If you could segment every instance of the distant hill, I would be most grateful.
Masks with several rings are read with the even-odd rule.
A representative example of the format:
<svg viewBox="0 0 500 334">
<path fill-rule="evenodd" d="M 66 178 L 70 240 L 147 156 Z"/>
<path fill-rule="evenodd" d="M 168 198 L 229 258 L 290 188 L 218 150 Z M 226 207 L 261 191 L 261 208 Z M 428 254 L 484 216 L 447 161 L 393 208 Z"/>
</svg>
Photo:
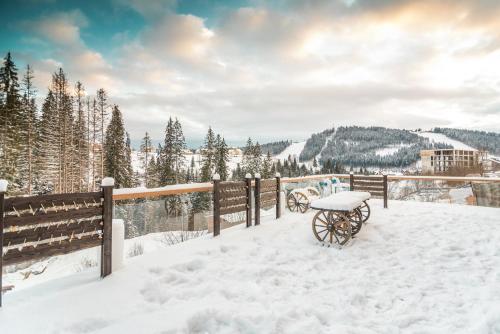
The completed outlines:
<svg viewBox="0 0 500 334">
<path fill-rule="evenodd" d="M 450 138 L 460 141 L 470 146 L 480 150 L 487 150 L 491 154 L 496 155 L 500 155 L 500 133 L 489 132 L 460 129 L 446 128 L 434 128 L 434 132 L 443 134 Z"/>
<path fill-rule="evenodd" d="M 431 143 L 428 139 L 408 130 L 394 129 L 382 127 L 372 127 L 345 126 L 335 129 L 328 129 L 320 133 L 311 135 L 300 155 L 302 162 L 317 157 L 323 164 L 327 159 L 332 159 L 342 164 L 357 167 L 368 167 L 372 166 L 383 167 L 404 167 L 416 162 L 420 157 L 420 150 L 432 148 L 449 148 L 452 146 L 442 143 Z"/>
</svg>

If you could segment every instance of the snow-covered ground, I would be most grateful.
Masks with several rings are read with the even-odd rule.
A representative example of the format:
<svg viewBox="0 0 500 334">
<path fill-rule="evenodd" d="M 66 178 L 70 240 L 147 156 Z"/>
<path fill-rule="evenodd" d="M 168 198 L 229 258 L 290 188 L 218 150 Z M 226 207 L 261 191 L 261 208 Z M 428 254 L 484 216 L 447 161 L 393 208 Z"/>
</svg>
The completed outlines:
<svg viewBox="0 0 500 334">
<path fill-rule="evenodd" d="M 375 151 L 375 155 L 377 155 L 382 157 L 387 156 L 389 156 L 396 153 L 398 151 L 403 147 L 407 147 L 410 145 L 402 143 L 398 145 L 390 145 L 383 148 L 379 149 Z"/>
<path fill-rule="evenodd" d="M 445 135 L 440 133 L 428 132 L 416 132 L 418 135 L 429 139 L 432 144 L 432 142 L 437 143 L 444 143 L 453 146 L 454 149 L 467 150 L 475 150 L 475 149 L 459 141 L 450 138 Z"/>
<path fill-rule="evenodd" d="M 290 155 L 293 159 L 295 157 L 298 162 L 300 154 L 302 151 L 306 143 L 306 141 L 302 141 L 302 142 L 293 143 L 287 147 L 284 151 L 279 154 L 273 157 L 277 160 L 286 160 Z"/>
<path fill-rule="evenodd" d="M 445 204 L 389 201 L 389 209 L 383 209 L 380 201 L 372 200 L 372 217 L 353 242 L 342 249 L 322 247 L 314 238 L 311 229 L 312 210 L 305 215 L 288 213 L 279 221 L 264 219 L 261 226 L 249 228 L 239 226 L 226 230 L 217 238 L 207 236 L 127 260 L 126 267 L 103 280 L 97 278 L 97 269 L 91 269 L 77 274 L 5 294 L 4 306 L 0 311 L 0 333 L 7 333 L 500 333 L 500 226 L 494 218 L 499 216 L 499 209 Z"/>
</svg>

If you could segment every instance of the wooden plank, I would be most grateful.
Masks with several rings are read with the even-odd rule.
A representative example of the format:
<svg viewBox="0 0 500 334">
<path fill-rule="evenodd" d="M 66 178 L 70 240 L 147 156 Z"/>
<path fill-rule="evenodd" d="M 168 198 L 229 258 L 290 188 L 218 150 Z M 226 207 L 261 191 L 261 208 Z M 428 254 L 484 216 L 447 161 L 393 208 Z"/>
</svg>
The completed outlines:
<svg viewBox="0 0 500 334">
<path fill-rule="evenodd" d="M 28 242 L 35 242 L 50 239 L 53 237 L 70 236 L 73 234 L 78 234 L 98 230 L 102 230 L 102 221 L 98 219 L 93 221 L 90 220 L 78 223 L 51 225 L 47 227 L 39 227 L 35 229 L 27 229 L 16 232 L 4 232 L 4 245 L 7 246 L 21 244 Z"/>
<path fill-rule="evenodd" d="M 372 196 L 381 197 L 385 196 L 384 195 L 384 192 L 382 191 L 369 191 Z"/>
<path fill-rule="evenodd" d="M 355 186 L 353 191 L 369 191 L 367 192 L 376 191 L 383 191 L 383 186 L 369 187 L 371 186 Z"/>
<path fill-rule="evenodd" d="M 276 202 L 276 219 L 280 218 L 281 214 L 281 179 L 279 175 L 280 174 L 277 174 L 276 179 Z"/>
<path fill-rule="evenodd" d="M 271 192 L 267 193 L 261 194 L 260 199 L 261 203 L 263 201 L 272 200 L 276 200 L 276 192 Z"/>
<path fill-rule="evenodd" d="M 2 286 L 3 267 L 3 240 L 4 220 L 5 194 L 4 192 L 0 192 L 0 289 L 3 285 Z M 0 308 L 2 305 L 2 294 L 0 291 Z"/>
<path fill-rule="evenodd" d="M 214 237 L 219 235 L 220 233 L 220 218 L 221 214 L 220 199 L 220 180 L 218 179 L 214 179 L 213 182 L 213 235 Z"/>
<path fill-rule="evenodd" d="M 102 215 L 102 207 L 91 207 L 87 208 L 83 208 L 78 210 L 73 210 L 54 212 L 42 213 L 44 212 L 36 212 L 35 215 L 30 214 L 24 215 L 19 217 L 15 215 L 9 215 L 4 218 L 4 228 L 15 226 L 27 225 L 41 223 L 45 223 L 63 221 L 71 219 L 83 219 L 100 216 Z"/>
<path fill-rule="evenodd" d="M 382 176 L 376 175 L 371 176 L 365 175 L 355 175 L 354 177 L 354 181 L 377 181 L 382 182 Z"/>
<path fill-rule="evenodd" d="M 251 188 L 252 183 L 252 179 L 251 178 L 245 178 L 246 188 L 246 227 L 250 227 L 252 223 L 252 201 L 251 196 L 252 186 Z"/>
<path fill-rule="evenodd" d="M 220 204 L 221 208 L 223 208 L 237 205 L 246 204 L 246 197 L 234 197 L 236 198 L 225 199 L 221 199 Z"/>
<path fill-rule="evenodd" d="M 223 199 L 227 199 L 237 197 L 242 197 L 246 196 L 246 189 L 239 189 L 241 190 L 233 191 L 235 190 L 229 191 L 220 191 L 220 198 Z"/>
<path fill-rule="evenodd" d="M 275 189 L 276 187 L 276 180 L 274 179 L 263 179 L 265 180 L 261 180 L 261 189 L 267 188 L 271 188 Z"/>
<path fill-rule="evenodd" d="M 68 206 L 72 206 L 74 201 L 75 202 L 82 205 L 85 200 L 88 203 L 101 202 L 101 192 L 89 192 L 85 193 L 77 193 L 55 194 L 43 195 L 24 197 L 12 197 L 5 200 L 5 212 L 13 211 L 14 207 L 17 211 L 30 209 L 30 205 L 33 210 L 40 208 L 42 205 L 47 208 L 54 205 L 58 206 L 64 203 Z"/>
<path fill-rule="evenodd" d="M 260 178 L 255 178 L 254 198 L 255 208 L 255 214 L 254 221 L 254 225 L 260 225 L 260 188 L 261 182 Z"/>
<path fill-rule="evenodd" d="M 80 239 L 73 239 L 72 241 L 66 240 L 59 242 L 55 242 L 51 244 L 43 244 L 36 246 L 38 247 L 30 246 L 24 247 L 20 250 L 17 248 L 9 250 L 3 257 L 5 265 L 9 265 L 27 261 L 38 260 L 52 256 L 61 255 L 80 250 L 101 245 L 102 241 L 97 234 L 95 235 L 84 236 Z"/>
<path fill-rule="evenodd" d="M 220 210 L 220 214 L 223 215 L 233 213 L 246 211 L 247 207 L 246 203 L 242 205 L 233 206 L 229 207 L 221 208 Z"/>
<path fill-rule="evenodd" d="M 264 193 L 268 193 L 272 192 L 275 193 L 276 191 L 276 187 L 272 187 L 264 188 L 261 187 L 261 194 Z"/>
<path fill-rule="evenodd" d="M 382 180 L 378 181 L 364 180 L 356 180 L 355 178 L 354 182 L 354 186 L 359 185 L 368 185 L 383 186 L 383 182 Z"/>
<path fill-rule="evenodd" d="M 268 207 L 275 206 L 277 204 L 276 200 L 269 200 L 265 201 L 262 201 L 261 203 L 261 207 Z"/>
<path fill-rule="evenodd" d="M 101 277 L 106 277 L 112 273 L 112 231 L 113 209 L 113 201 L 112 197 L 113 191 L 113 185 L 109 186 L 102 186 L 103 205 L 102 209 L 103 231 L 102 243 L 101 256 Z"/>
</svg>

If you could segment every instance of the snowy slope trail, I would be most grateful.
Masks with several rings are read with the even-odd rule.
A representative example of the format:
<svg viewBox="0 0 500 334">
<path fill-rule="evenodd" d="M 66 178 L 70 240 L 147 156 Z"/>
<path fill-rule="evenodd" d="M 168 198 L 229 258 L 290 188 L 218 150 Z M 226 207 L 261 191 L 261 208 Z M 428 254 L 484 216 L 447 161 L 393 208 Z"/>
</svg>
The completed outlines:
<svg viewBox="0 0 500 334">
<path fill-rule="evenodd" d="M 314 211 L 306 214 L 287 214 L 279 221 L 264 219 L 262 225 L 246 229 L 242 225 L 224 231 L 216 238 L 207 237 L 190 241 L 129 260 L 125 268 L 102 280 L 96 271 L 89 271 L 6 294 L 0 314 L 0 333 L 331 333 L 499 333 L 500 326 L 500 224 L 491 217 L 498 217 L 499 209 L 445 204 L 389 201 L 389 209 L 383 209 L 380 200 L 372 200 L 372 217 L 351 244 L 341 249 L 320 246 L 313 237 L 310 222 Z"/>
<path fill-rule="evenodd" d="M 418 135 L 427 138 L 432 142 L 439 143 L 443 143 L 451 145 L 454 149 L 465 150 L 474 150 L 476 149 L 472 147 L 465 144 L 461 142 L 450 138 L 445 135 L 440 133 L 428 132 L 417 132 Z"/>
<path fill-rule="evenodd" d="M 284 160 L 288 159 L 289 156 L 295 157 L 299 158 L 300 154 L 304 148 L 306 141 L 302 141 L 302 142 L 293 143 L 287 147 L 284 151 L 279 154 L 274 156 L 275 159 Z"/>
</svg>

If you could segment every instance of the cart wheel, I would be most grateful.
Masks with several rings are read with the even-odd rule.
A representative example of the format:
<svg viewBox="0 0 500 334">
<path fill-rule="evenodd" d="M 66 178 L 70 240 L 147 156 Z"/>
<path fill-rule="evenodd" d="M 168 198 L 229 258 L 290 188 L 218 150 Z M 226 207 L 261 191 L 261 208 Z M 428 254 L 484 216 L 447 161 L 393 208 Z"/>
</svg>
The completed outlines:
<svg viewBox="0 0 500 334">
<path fill-rule="evenodd" d="M 332 244 L 336 243 L 340 245 L 345 245 L 351 237 L 352 229 L 350 221 L 343 213 L 321 210 L 313 218 L 312 226 L 314 234 L 320 242 L 326 242 Z"/>
<path fill-rule="evenodd" d="M 361 229 L 363 223 L 363 219 L 362 214 L 359 208 L 356 208 L 356 209 L 348 213 L 347 216 L 351 224 L 352 230 L 352 236 L 356 235 Z"/>
<path fill-rule="evenodd" d="M 308 199 L 303 193 L 299 192 L 293 192 L 288 195 L 287 200 L 287 205 L 288 209 L 292 212 L 299 212 L 304 213 L 308 210 L 309 206 L 309 201 Z"/>
<path fill-rule="evenodd" d="M 314 197 L 320 197 L 320 192 L 314 187 L 306 187 L 307 191 L 309 194 L 310 195 Z"/>
<path fill-rule="evenodd" d="M 361 211 L 362 219 L 363 223 L 364 223 L 369 219 L 371 211 L 369 206 L 367 202 L 368 201 L 363 201 L 363 204 L 359 207 L 360 213 Z"/>
</svg>

